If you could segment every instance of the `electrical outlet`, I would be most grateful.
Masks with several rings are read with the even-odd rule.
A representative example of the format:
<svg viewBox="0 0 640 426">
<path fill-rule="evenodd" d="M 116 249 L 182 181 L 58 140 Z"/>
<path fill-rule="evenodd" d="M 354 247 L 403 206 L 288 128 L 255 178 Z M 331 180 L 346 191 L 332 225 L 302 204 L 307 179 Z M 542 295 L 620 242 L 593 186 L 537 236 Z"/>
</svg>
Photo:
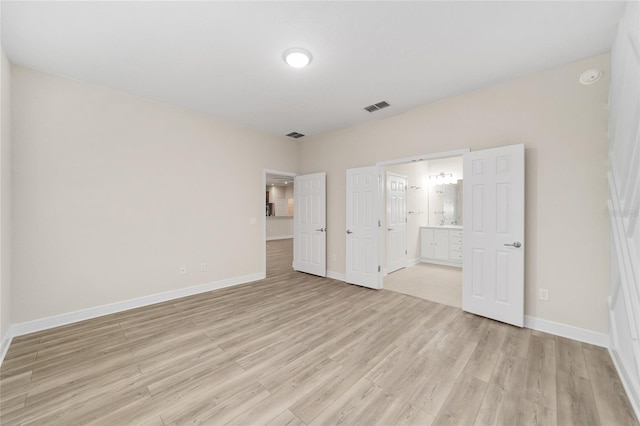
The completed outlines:
<svg viewBox="0 0 640 426">
<path fill-rule="evenodd" d="M 200 267 L 200 271 L 203 272 L 205 272 L 207 270 L 207 266 L 206 263 L 201 263 Z"/>
<path fill-rule="evenodd" d="M 548 301 L 549 299 L 549 293 L 548 289 L 539 288 L 539 299 L 543 301 Z"/>
<path fill-rule="evenodd" d="M 186 267 L 185 265 L 181 265 L 179 268 L 179 274 L 186 274 Z"/>
</svg>

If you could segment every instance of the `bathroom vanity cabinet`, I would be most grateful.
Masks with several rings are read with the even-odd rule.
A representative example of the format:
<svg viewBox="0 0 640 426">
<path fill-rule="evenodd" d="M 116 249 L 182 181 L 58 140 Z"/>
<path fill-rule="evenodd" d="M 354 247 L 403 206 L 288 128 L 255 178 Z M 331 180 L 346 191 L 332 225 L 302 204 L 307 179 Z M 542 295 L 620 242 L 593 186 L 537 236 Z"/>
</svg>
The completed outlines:
<svg viewBox="0 0 640 426">
<path fill-rule="evenodd" d="M 455 226 L 424 226 L 420 228 L 420 258 L 421 262 L 432 263 L 458 267 L 462 267 L 463 227 Z"/>
</svg>

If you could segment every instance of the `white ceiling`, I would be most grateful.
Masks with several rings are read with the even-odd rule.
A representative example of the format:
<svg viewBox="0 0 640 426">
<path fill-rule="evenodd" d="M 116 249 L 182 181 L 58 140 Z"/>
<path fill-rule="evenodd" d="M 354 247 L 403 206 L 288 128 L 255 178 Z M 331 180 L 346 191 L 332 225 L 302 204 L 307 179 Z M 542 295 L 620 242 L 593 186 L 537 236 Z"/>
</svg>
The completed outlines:
<svg viewBox="0 0 640 426">
<path fill-rule="evenodd" d="M 165 2 L 153 1 L 131 2 L 2 2 L 2 43 L 11 62 L 31 68 L 121 90 L 220 117 L 228 121 L 281 136 L 293 131 L 311 135 L 393 115 L 442 98 L 609 51 L 624 4 L 620 2 L 361 2 Z M 299 70 L 287 67 L 281 54 L 290 47 L 303 47 L 312 52 L 313 59 L 309 67 Z M 392 106 L 370 114 L 363 107 L 386 99 Z"/>
</svg>

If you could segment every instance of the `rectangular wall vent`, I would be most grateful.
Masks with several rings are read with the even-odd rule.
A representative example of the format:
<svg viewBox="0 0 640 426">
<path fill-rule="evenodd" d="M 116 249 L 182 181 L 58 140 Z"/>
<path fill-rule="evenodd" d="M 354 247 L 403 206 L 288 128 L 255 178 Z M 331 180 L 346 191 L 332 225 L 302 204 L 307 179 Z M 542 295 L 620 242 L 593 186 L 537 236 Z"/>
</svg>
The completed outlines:
<svg viewBox="0 0 640 426">
<path fill-rule="evenodd" d="M 288 134 L 285 136 L 291 137 L 297 139 L 302 137 L 306 135 L 296 132 L 292 132 Z"/>
<path fill-rule="evenodd" d="M 381 102 L 364 107 L 365 110 L 369 112 L 373 112 L 387 107 L 391 105 L 386 101 L 381 101 Z"/>
</svg>

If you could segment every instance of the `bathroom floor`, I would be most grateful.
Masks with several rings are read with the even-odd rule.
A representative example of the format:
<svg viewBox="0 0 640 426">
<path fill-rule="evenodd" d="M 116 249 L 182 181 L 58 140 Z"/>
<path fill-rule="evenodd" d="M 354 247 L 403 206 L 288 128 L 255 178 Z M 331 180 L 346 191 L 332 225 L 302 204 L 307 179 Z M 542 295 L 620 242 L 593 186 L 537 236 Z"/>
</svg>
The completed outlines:
<svg viewBox="0 0 640 426">
<path fill-rule="evenodd" d="M 454 307 L 461 308 L 462 292 L 462 269 L 453 267 L 424 263 L 418 263 L 416 265 L 393 272 L 384 277 L 384 281 L 383 288 L 405 294 Z"/>
</svg>

